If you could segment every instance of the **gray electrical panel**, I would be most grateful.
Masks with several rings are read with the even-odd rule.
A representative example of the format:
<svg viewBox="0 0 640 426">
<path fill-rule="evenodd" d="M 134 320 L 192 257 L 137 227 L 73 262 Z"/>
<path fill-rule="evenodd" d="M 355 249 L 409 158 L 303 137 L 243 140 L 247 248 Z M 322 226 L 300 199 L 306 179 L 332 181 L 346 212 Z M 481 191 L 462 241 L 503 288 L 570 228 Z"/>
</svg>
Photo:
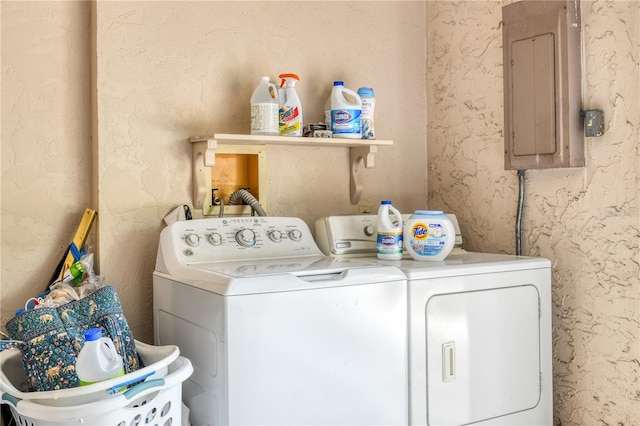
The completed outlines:
<svg viewBox="0 0 640 426">
<path fill-rule="evenodd" d="M 526 0 L 502 7 L 503 27 L 505 148 L 505 169 L 526 169 L 572 167 L 584 167 L 584 145 L 581 91 L 581 72 L 580 37 L 581 27 L 579 1 L 531 1 Z"/>
</svg>

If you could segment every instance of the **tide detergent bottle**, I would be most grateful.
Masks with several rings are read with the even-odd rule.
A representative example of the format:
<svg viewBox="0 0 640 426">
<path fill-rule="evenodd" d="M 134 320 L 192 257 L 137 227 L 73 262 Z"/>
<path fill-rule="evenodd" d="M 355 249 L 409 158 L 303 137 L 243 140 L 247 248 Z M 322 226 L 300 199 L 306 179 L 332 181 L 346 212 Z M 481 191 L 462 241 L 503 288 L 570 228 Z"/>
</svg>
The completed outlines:
<svg viewBox="0 0 640 426">
<path fill-rule="evenodd" d="M 297 74 L 280 74 L 281 83 L 278 90 L 279 94 L 279 134 L 283 136 L 303 136 L 303 122 L 302 105 L 295 88 L 295 83 L 300 80 Z"/>
<path fill-rule="evenodd" d="M 455 227 L 449 218 L 441 211 L 417 210 L 407 221 L 405 225 L 404 234 L 406 237 L 406 249 L 413 259 L 423 261 L 441 261 L 445 259 L 452 250 L 455 243 Z"/>
</svg>

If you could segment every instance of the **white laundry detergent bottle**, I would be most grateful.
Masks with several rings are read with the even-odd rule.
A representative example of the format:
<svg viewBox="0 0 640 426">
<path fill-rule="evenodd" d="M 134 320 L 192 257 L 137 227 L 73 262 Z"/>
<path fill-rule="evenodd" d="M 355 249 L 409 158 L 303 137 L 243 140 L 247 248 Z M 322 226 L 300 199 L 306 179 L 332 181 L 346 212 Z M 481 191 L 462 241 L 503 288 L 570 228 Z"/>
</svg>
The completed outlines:
<svg viewBox="0 0 640 426">
<path fill-rule="evenodd" d="M 280 74 L 281 83 L 278 90 L 279 104 L 279 133 L 283 136 L 296 136 L 301 137 L 303 134 L 303 122 L 302 105 L 295 88 L 295 83 L 300 80 L 297 74 Z"/>
<path fill-rule="evenodd" d="M 80 381 L 81 386 L 88 385 L 124 375 L 124 367 L 122 358 L 115 349 L 113 341 L 108 337 L 103 337 L 101 328 L 92 328 L 85 331 L 85 343 L 77 357 L 76 366 L 76 372 Z"/>
<path fill-rule="evenodd" d="M 354 91 L 344 87 L 343 81 L 335 81 L 331 95 L 331 128 L 334 138 L 354 138 L 358 139 L 362 138 L 361 129 L 361 122 L 362 102 L 360 96 Z"/>
<path fill-rule="evenodd" d="M 377 238 L 377 258 L 381 260 L 401 260 L 403 253 L 403 224 L 402 217 L 399 211 L 393 207 L 390 200 L 382 201 L 378 211 Z M 395 218 L 395 222 L 391 221 L 390 212 Z"/>
<path fill-rule="evenodd" d="M 454 247 L 455 241 L 455 228 L 451 220 L 441 211 L 418 210 L 407 220 L 404 231 L 406 249 L 413 259 L 423 261 L 441 261 L 445 259 Z"/>
<path fill-rule="evenodd" d="M 271 83 L 269 77 L 263 76 L 259 84 L 254 91 L 251 98 L 251 135 L 279 135 L 279 105 L 277 89 L 275 84 Z"/>
</svg>

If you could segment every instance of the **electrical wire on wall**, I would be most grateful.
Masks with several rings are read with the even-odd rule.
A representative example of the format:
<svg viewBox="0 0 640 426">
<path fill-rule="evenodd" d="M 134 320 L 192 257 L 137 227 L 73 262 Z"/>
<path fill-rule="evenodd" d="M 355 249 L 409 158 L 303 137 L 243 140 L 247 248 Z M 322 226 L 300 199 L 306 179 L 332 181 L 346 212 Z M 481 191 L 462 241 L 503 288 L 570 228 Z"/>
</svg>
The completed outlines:
<svg viewBox="0 0 640 426">
<path fill-rule="evenodd" d="M 522 214 L 524 198 L 524 186 L 525 182 L 524 180 L 525 170 L 518 170 L 517 172 L 519 183 L 519 193 L 517 211 L 516 221 L 515 228 L 515 239 L 516 255 L 522 255 L 521 246 L 521 236 Z"/>
</svg>

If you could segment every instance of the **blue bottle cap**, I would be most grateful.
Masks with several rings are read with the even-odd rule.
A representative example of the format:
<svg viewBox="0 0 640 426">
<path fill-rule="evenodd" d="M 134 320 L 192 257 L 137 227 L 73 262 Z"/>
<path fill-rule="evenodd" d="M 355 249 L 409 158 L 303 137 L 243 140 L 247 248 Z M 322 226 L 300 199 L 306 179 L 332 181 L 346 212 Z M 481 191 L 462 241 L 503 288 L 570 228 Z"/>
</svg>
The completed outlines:
<svg viewBox="0 0 640 426">
<path fill-rule="evenodd" d="M 360 87 L 357 92 L 359 96 L 364 97 L 374 97 L 374 92 L 372 88 L 368 87 Z"/>
<path fill-rule="evenodd" d="M 87 330 L 86 330 L 84 334 L 86 342 L 87 341 L 94 341 L 100 339 L 102 336 L 103 338 L 102 331 L 100 328 L 91 328 Z"/>
<path fill-rule="evenodd" d="M 389 205 L 393 203 L 389 200 L 384 200 L 380 202 L 382 203 L 380 204 L 385 205 Z"/>
<path fill-rule="evenodd" d="M 342 86 L 344 85 L 343 81 L 334 81 L 333 85 L 336 86 Z"/>
</svg>

